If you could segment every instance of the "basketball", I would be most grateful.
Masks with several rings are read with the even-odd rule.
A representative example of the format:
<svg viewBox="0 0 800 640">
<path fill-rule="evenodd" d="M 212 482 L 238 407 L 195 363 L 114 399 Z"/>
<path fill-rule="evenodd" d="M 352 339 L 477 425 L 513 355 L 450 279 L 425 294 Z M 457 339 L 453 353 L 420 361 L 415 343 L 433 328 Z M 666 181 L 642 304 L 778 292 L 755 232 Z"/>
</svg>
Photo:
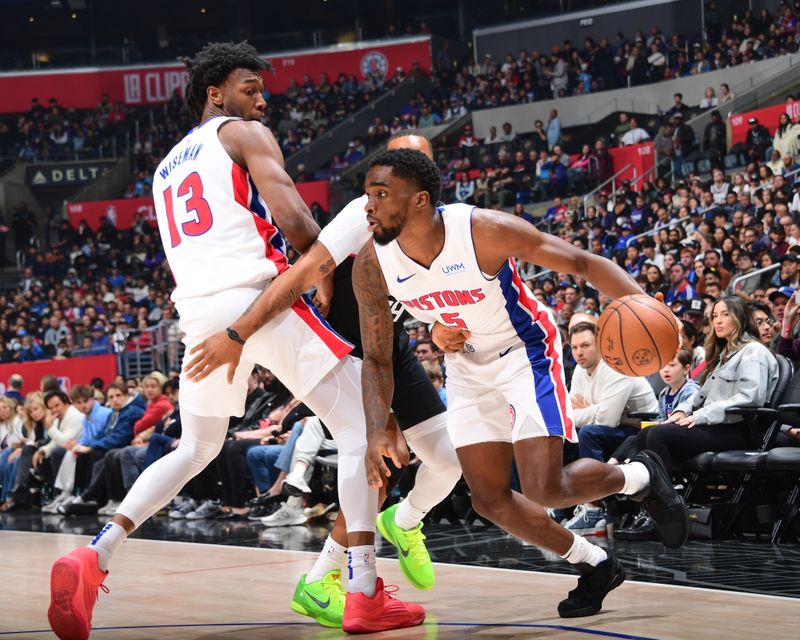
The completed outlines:
<svg viewBox="0 0 800 640">
<path fill-rule="evenodd" d="M 605 309 L 598 322 L 598 343 L 602 357 L 608 365 L 618 372 L 628 376 L 648 376 L 655 373 L 674 358 L 679 346 L 679 328 L 673 313 L 662 303 L 648 295 L 634 294 L 615 300 Z"/>
</svg>

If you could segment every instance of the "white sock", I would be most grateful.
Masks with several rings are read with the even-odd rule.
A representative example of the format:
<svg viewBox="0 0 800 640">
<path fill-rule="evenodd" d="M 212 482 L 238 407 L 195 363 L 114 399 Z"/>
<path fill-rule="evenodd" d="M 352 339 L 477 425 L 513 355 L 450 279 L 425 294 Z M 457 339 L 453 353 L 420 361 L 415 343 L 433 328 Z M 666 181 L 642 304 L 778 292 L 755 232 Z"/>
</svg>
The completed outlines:
<svg viewBox="0 0 800 640">
<path fill-rule="evenodd" d="M 561 557 L 567 560 L 571 564 L 587 563 L 591 566 L 596 566 L 608 557 L 606 551 L 600 547 L 591 543 L 582 536 L 573 533 L 574 537 L 573 543 L 569 550 Z"/>
<path fill-rule="evenodd" d="M 619 469 L 623 472 L 625 483 L 620 493 L 627 495 L 634 494 L 649 486 L 650 482 L 650 475 L 645 465 L 640 462 L 636 461 L 630 463 L 619 465 Z"/>
<path fill-rule="evenodd" d="M 377 572 L 374 545 L 351 546 L 348 552 L 348 592 L 354 593 L 359 592 L 364 594 L 368 597 L 373 598 L 376 592 Z"/>
<path fill-rule="evenodd" d="M 406 498 L 399 505 L 395 512 L 394 520 L 396 525 L 402 529 L 411 529 L 417 526 L 422 520 L 427 512 L 417 508 L 411 503 L 410 498 Z"/>
<path fill-rule="evenodd" d="M 119 545 L 126 540 L 128 534 L 122 526 L 110 521 L 91 542 L 87 546 L 98 553 L 98 562 L 99 568 L 103 571 L 107 571 L 110 560 Z"/>
<path fill-rule="evenodd" d="M 312 568 L 308 573 L 306 577 L 306 583 L 316 582 L 322 579 L 325 575 L 331 571 L 343 569 L 347 563 L 347 548 L 339 544 L 329 535 L 326 541 L 323 549 Z"/>
</svg>

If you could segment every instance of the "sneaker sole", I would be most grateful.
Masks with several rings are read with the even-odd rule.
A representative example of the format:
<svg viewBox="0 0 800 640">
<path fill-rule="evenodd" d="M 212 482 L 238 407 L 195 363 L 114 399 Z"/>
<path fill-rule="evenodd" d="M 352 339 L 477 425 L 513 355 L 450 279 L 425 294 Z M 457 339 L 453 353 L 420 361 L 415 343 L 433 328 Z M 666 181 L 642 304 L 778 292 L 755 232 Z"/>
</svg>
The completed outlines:
<svg viewBox="0 0 800 640">
<path fill-rule="evenodd" d="M 295 612 L 301 615 L 311 618 L 322 626 L 329 628 L 341 628 L 342 625 L 341 621 L 336 621 L 330 620 L 322 616 L 316 616 L 300 604 L 293 600 L 290 604 L 290 608 Z"/>
<path fill-rule="evenodd" d="M 377 632 L 403 628 L 407 628 L 421 625 L 425 619 L 425 614 L 423 611 L 419 616 L 409 619 L 398 624 L 392 624 L 390 621 L 384 620 L 379 621 L 360 618 L 347 619 L 346 623 L 343 619 L 342 628 L 346 633 L 359 634 L 373 633 Z"/>
<path fill-rule="evenodd" d="M 382 537 L 395 547 L 398 553 L 398 560 L 402 571 L 410 584 L 419 590 L 431 590 L 435 584 L 435 579 L 429 583 L 420 582 L 412 572 L 405 565 L 401 556 L 395 540 L 390 534 L 384 523 L 383 512 L 377 517 L 376 525 Z"/>
<path fill-rule="evenodd" d="M 602 605 L 605 598 L 610 592 L 621 585 L 626 580 L 626 574 L 624 568 L 620 565 L 620 569 L 609 586 L 603 593 L 601 601 L 597 607 L 588 607 L 583 609 L 579 609 L 569 612 L 558 612 L 559 616 L 563 618 L 570 618 L 585 617 L 597 614 L 602 610 Z"/>
<path fill-rule="evenodd" d="M 75 605 L 75 600 L 79 586 L 80 563 L 72 558 L 60 558 L 53 566 L 51 573 L 51 604 L 48 610 L 48 618 L 52 631 L 62 640 L 87 640 L 91 629 L 84 615 Z"/>
<path fill-rule="evenodd" d="M 261 521 L 262 524 L 267 527 L 278 527 L 297 526 L 304 525 L 307 521 L 307 517 L 303 516 L 289 521 L 285 521 L 277 523 L 268 523 Z"/>
</svg>

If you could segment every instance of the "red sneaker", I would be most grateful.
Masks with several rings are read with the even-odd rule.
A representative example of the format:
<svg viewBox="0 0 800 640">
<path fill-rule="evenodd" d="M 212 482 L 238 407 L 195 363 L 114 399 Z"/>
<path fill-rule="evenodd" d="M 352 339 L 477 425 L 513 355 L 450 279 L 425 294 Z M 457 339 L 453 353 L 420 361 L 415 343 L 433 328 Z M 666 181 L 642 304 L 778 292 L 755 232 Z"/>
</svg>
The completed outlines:
<svg viewBox="0 0 800 640">
<path fill-rule="evenodd" d="M 375 596 L 370 598 L 362 593 L 347 593 L 342 624 L 342 629 L 348 633 L 368 633 L 415 626 L 422 624 L 425 618 L 425 611 L 423 607 L 417 604 L 404 602 L 396 599 L 385 590 L 383 580 L 378 577 Z M 396 593 L 397 587 L 390 584 L 391 593 Z"/>
<path fill-rule="evenodd" d="M 108 588 L 102 584 L 108 573 L 99 569 L 97 552 L 87 547 L 80 547 L 61 557 L 54 564 L 51 570 L 51 602 L 48 612 L 48 619 L 53 632 L 62 640 L 86 640 L 89 636 L 91 629 L 92 612 L 97 599 L 98 588 L 108 592 Z"/>
</svg>

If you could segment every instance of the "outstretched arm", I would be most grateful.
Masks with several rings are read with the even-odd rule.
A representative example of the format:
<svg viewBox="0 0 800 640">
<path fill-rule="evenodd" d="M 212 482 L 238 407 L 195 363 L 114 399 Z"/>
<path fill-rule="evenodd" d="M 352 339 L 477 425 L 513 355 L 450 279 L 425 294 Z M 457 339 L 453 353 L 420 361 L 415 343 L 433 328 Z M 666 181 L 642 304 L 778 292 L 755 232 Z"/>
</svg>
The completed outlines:
<svg viewBox="0 0 800 640">
<path fill-rule="evenodd" d="M 291 307 L 308 288 L 333 272 L 335 263 L 326 247 L 319 242 L 314 242 L 310 249 L 289 269 L 273 280 L 255 299 L 240 318 L 230 325 L 239 335 L 242 340 L 246 340 L 263 326 L 285 310 Z M 233 376 L 240 359 L 243 346 L 228 337 L 227 331 L 219 331 L 191 349 L 190 355 L 195 356 L 183 367 L 192 381 L 200 381 L 219 367 L 228 364 L 227 378 L 229 384 L 233 382 Z"/>
<path fill-rule="evenodd" d="M 398 452 L 394 438 L 390 438 L 386 430 L 394 387 L 392 360 L 393 338 L 393 326 L 385 283 L 373 244 L 369 241 L 359 253 L 353 266 L 353 286 L 359 307 L 359 314 L 364 355 L 362 370 L 362 391 L 367 433 L 366 471 L 369 484 L 376 489 L 380 488 L 384 476 L 388 477 L 390 472 L 382 457 L 389 456 L 398 467 L 405 463 Z"/>
<path fill-rule="evenodd" d="M 488 274 L 497 273 L 511 256 L 555 271 L 573 274 L 589 281 L 602 292 L 613 298 L 645 293 L 628 273 L 610 260 L 582 250 L 556 236 L 543 233 L 531 225 L 515 216 L 498 211 L 484 209 L 474 211 L 472 226 L 478 260 L 482 270 Z"/>
<path fill-rule="evenodd" d="M 284 168 L 284 161 L 282 153 L 273 135 L 268 128 L 256 121 L 231 121 L 223 126 L 219 131 L 220 140 L 228 153 L 237 165 L 248 172 L 276 221 L 292 246 L 301 253 L 307 251 L 321 231 Z"/>
</svg>

